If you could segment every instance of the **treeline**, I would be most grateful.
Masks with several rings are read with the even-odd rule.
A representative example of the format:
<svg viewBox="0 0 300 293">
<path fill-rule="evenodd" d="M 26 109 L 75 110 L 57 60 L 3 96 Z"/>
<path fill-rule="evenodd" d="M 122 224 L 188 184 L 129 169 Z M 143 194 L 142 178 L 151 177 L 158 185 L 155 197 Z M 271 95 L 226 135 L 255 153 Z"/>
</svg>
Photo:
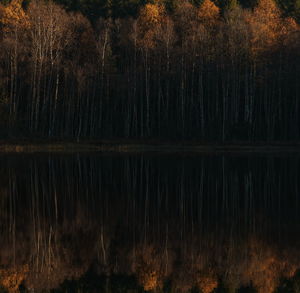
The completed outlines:
<svg viewBox="0 0 300 293">
<path fill-rule="evenodd" d="M 199 6 L 183 0 L 171 9 L 161 1 L 146 4 L 140 8 L 137 17 L 116 18 L 108 16 L 91 22 L 80 13 L 69 12 L 51 1 L 32 1 L 24 8 L 22 0 L 14 0 L 0 8 L 1 37 L 0 42 L 0 123 L 2 136 L 29 136 L 65 138 L 139 138 L 196 139 L 204 141 L 261 140 L 267 141 L 282 140 L 298 140 L 300 135 L 299 115 L 300 71 L 300 41 L 299 26 L 294 18 L 286 17 L 272 0 L 261 0 L 252 8 L 246 9 L 234 2 L 222 10 L 212 2 L 206 0 Z"/>
<path fill-rule="evenodd" d="M 61 5 L 69 11 L 79 11 L 93 22 L 94 22 L 101 17 L 109 17 L 118 18 L 131 16 L 136 17 L 141 7 L 148 3 L 155 3 L 155 0 L 90 0 L 54 0 L 54 2 Z M 278 5 L 282 10 L 285 16 L 289 16 L 294 17 L 298 20 L 300 20 L 300 0 L 275 0 Z M 212 0 L 221 10 L 221 14 L 227 9 L 239 5 L 244 8 L 254 8 L 257 4 L 258 0 Z M 181 0 L 161 0 L 161 2 L 169 12 L 173 12 L 180 4 Z M 203 0 L 191 0 L 191 3 L 198 7 L 205 1 Z M 31 0 L 23 0 L 23 7 L 27 7 Z M 12 0 L 1 0 L 1 4 L 8 4 Z"/>
</svg>

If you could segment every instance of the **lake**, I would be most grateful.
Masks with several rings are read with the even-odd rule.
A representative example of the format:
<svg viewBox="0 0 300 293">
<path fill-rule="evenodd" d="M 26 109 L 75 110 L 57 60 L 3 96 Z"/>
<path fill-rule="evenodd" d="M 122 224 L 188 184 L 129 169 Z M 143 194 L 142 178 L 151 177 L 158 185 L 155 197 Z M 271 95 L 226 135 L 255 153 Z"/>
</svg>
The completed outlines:
<svg viewBox="0 0 300 293">
<path fill-rule="evenodd" d="M 96 292 L 124 292 L 128 293 L 149 291 L 160 292 L 256 292 L 261 293 L 300 292 L 300 157 L 297 153 L 233 154 L 192 154 L 188 153 L 172 154 L 102 154 L 96 153 L 50 154 L 8 154 L 0 156 L 0 292 Z"/>
</svg>

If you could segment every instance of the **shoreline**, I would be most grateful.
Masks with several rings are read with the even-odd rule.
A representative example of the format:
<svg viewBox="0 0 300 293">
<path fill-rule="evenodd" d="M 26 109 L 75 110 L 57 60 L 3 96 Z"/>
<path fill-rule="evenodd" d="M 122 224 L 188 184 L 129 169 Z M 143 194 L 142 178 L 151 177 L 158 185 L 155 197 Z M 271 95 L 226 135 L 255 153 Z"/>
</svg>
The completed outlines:
<svg viewBox="0 0 300 293">
<path fill-rule="evenodd" d="M 261 142 L 253 143 L 240 142 L 222 143 L 179 142 L 161 142 L 145 141 L 147 142 L 129 141 L 125 142 L 119 141 L 78 141 L 80 142 L 68 141 L 8 141 L 0 141 L 0 153 L 73 153 L 79 152 L 120 153 L 175 153 L 179 152 L 196 153 L 204 153 L 243 152 L 252 153 L 285 152 L 293 152 L 300 153 L 300 142 L 290 143 L 277 142 L 275 143 L 265 143 Z"/>
</svg>

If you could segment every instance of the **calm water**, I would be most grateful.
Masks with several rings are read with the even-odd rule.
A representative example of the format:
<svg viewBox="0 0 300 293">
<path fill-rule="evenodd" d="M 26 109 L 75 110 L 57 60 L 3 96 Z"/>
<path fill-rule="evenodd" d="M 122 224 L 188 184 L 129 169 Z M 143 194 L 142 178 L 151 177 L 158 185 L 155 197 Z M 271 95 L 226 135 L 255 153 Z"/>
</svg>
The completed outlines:
<svg viewBox="0 0 300 293">
<path fill-rule="evenodd" d="M 135 155 L 127 156 L 115 155 L 24 155 L 0 157 L 0 280 L 3 291 L 15 292 L 18 288 L 22 291 L 43 292 L 138 292 L 148 291 L 167 292 L 248 292 L 270 293 L 275 292 L 300 292 L 300 158 L 296 155 L 202 155 Z"/>
</svg>

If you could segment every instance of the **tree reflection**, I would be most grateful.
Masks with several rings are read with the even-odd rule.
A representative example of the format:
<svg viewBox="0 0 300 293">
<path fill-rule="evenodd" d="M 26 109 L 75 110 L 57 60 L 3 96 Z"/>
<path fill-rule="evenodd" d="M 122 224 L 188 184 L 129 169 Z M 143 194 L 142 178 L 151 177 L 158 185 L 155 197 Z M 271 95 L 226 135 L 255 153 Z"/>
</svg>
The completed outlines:
<svg viewBox="0 0 300 293">
<path fill-rule="evenodd" d="M 300 255 L 299 250 L 299 200 L 298 189 L 300 161 L 296 158 L 266 157 L 223 157 L 213 156 L 184 158 L 176 157 L 149 157 L 55 156 L 38 156 L 0 158 L 0 210 L 0 283 L 8 292 L 16 292 L 21 287 L 37 292 L 56 289 L 68 291 L 66 287 L 82 288 L 83 292 L 124 292 L 128 289 L 137 292 L 147 291 L 184 292 L 195 290 L 202 293 L 219 292 L 249 292 L 253 289 L 257 293 L 298 292 Z"/>
</svg>

